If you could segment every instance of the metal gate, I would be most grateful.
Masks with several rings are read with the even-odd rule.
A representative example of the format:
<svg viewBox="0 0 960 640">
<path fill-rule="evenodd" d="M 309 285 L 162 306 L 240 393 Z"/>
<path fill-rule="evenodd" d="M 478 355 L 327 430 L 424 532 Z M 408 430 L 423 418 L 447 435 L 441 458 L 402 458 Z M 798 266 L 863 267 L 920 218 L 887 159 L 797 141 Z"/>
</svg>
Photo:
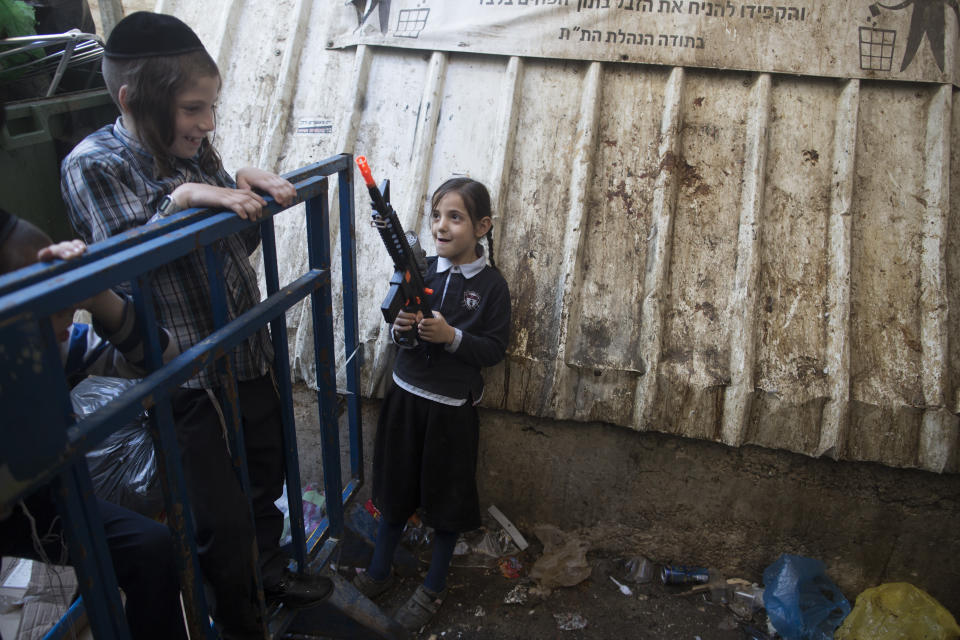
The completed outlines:
<svg viewBox="0 0 960 640">
<path fill-rule="evenodd" d="M 129 638 L 84 454 L 145 409 L 149 410 L 168 517 L 173 533 L 188 626 L 192 637 L 217 637 L 209 621 L 194 541 L 194 525 L 187 502 L 169 395 L 202 368 L 214 364 L 227 375 L 225 414 L 236 470 L 246 491 L 248 486 L 236 386 L 230 354 L 239 343 L 269 322 L 276 356 L 275 370 L 281 399 L 287 487 L 295 563 L 299 572 L 324 564 L 344 531 L 344 506 L 361 484 L 363 463 L 359 395 L 359 358 L 351 358 L 358 346 L 353 194 L 352 155 L 341 154 L 285 175 L 297 187 L 298 201 L 306 203 L 304 219 L 309 250 L 309 270 L 280 287 L 272 216 L 284 209 L 269 198 L 265 217 L 258 222 L 245 221 L 230 212 L 193 209 L 92 245 L 80 260 L 35 265 L 0 278 L 0 505 L 5 510 L 46 482 L 53 485 L 86 610 L 96 638 Z M 200 248 L 206 253 L 215 331 L 162 367 L 156 332 L 147 335 L 149 375 L 114 401 L 76 423 L 49 315 L 110 287 L 129 281 L 142 327 L 156 326 L 149 280 L 150 271 Z M 309 536 L 304 532 L 300 482 L 284 311 L 306 296 L 311 296 L 327 516 Z M 217 255 L 211 243 L 256 224 L 260 227 L 268 297 L 233 321 L 226 322 L 226 298 Z M 338 176 L 343 315 L 346 379 L 346 416 L 350 441 L 350 477 L 342 482 L 338 426 L 327 175 Z M 294 614 L 274 610 L 269 621 L 271 636 L 280 635 Z"/>
</svg>

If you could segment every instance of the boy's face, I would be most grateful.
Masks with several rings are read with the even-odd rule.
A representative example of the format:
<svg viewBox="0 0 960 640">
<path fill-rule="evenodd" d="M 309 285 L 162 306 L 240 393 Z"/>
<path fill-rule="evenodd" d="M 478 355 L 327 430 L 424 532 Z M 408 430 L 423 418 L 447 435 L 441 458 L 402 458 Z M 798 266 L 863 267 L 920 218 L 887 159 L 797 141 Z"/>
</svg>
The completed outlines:
<svg viewBox="0 0 960 640">
<path fill-rule="evenodd" d="M 183 159 L 193 158 L 199 150 L 202 142 L 208 134 L 215 129 L 215 107 L 219 92 L 220 80 L 218 76 L 203 76 L 197 78 L 174 98 L 175 121 L 174 126 L 174 139 L 169 149 L 174 156 Z"/>
</svg>

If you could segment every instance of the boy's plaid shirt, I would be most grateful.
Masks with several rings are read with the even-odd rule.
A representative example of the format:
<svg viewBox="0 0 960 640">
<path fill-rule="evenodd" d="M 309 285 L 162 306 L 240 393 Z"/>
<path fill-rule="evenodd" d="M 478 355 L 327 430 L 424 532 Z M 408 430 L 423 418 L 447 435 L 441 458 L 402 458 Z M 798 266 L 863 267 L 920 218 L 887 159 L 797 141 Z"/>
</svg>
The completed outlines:
<svg viewBox="0 0 960 640">
<path fill-rule="evenodd" d="M 82 140 L 62 163 L 62 193 L 72 225 L 87 243 L 93 243 L 160 218 L 156 210 L 161 199 L 183 183 L 192 182 L 235 188 L 235 181 L 223 170 L 213 176 L 203 173 L 196 162 L 178 160 L 175 175 L 161 179 L 154 178 L 154 159 L 123 125 L 119 117 L 115 124 L 105 126 Z M 202 250 L 197 250 L 154 271 L 150 280 L 159 321 L 175 336 L 183 351 L 210 335 L 214 329 L 206 266 Z M 260 239 L 258 226 L 216 242 L 215 246 L 222 259 L 229 320 L 234 319 L 261 300 L 256 275 L 249 261 L 249 255 L 258 246 Z M 273 361 L 273 351 L 267 330 L 263 328 L 234 350 L 238 380 L 247 380 L 265 374 Z M 215 372 L 208 367 L 183 385 L 194 388 L 212 388 L 218 386 Z"/>
</svg>

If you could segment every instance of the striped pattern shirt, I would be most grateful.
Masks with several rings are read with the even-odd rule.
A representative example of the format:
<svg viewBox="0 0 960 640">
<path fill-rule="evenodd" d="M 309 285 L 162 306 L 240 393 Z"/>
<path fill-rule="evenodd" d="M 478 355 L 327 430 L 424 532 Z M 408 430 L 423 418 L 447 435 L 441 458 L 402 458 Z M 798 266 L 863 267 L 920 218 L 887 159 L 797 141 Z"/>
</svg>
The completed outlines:
<svg viewBox="0 0 960 640">
<path fill-rule="evenodd" d="M 144 330 L 139 322 L 131 300 L 125 296 L 121 326 L 111 335 L 99 327 L 95 329 L 89 325 L 80 323 L 71 324 L 67 339 L 60 343 L 60 354 L 66 376 L 71 386 L 84 377 L 91 375 L 130 378 L 139 378 L 147 374 Z M 168 332 L 161 327 L 157 334 L 164 364 L 179 354 Z M 100 334 L 105 334 L 105 340 Z"/>
<path fill-rule="evenodd" d="M 64 160 L 61 167 L 61 190 L 71 223 L 79 235 L 90 244 L 161 218 L 156 210 L 162 198 L 184 183 L 200 183 L 236 188 L 234 180 L 222 169 L 215 175 L 205 174 L 194 160 L 177 160 L 174 176 L 156 178 L 154 159 L 148 151 L 123 125 L 121 117 L 114 124 L 105 126 L 82 140 Z M 159 323 L 168 328 L 177 341 L 180 349 L 184 351 L 206 337 L 214 330 L 211 297 L 203 251 L 197 250 L 152 272 L 150 278 Z M 260 300 L 257 278 L 248 258 L 260 242 L 258 226 L 215 242 L 214 246 L 222 260 L 229 321 L 250 309 Z M 274 358 L 268 330 L 264 327 L 234 350 L 238 380 L 249 380 L 265 374 Z M 192 388 L 215 388 L 218 384 L 216 372 L 209 366 L 183 385 Z"/>
</svg>

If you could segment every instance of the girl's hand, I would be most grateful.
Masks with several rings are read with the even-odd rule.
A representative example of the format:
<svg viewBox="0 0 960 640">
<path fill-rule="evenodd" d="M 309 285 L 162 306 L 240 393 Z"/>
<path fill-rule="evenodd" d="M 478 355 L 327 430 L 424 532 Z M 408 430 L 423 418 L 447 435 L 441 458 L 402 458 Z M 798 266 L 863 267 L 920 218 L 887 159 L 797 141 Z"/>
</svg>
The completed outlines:
<svg viewBox="0 0 960 640">
<path fill-rule="evenodd" d="M 273 173 L 253 167 L 247 167 L 237 171 L 236 181 L 239 188 L 248 190 L 259 189 L 268 193 L 282 206 L 288 206 L 297 200 L 296 189 L 289 181 Z"/>
<path fill-rule="evenodd" d="M 38 251 L 37 256 L 37 261 L 51 261 L 55 259 L 68 260 L 78 257 L 86 251 L 86 245 L 82 240 L 76 239 L 51 245 Z"/>
<path fill-rule="evenodd" d="M 395 335 L 402 334 L 411 330 L 415 330 L 417 325 L 423 317 L 421 312 L 416 313 L 416 314 L 404 311 L 399 311 L 397 316 L 393 324 L 393 330 Z"/>
<path fill-rule="evenodd" d="M 185 183 L 176 188 L 171 194 L 180 209 L 185 209 L 195 207 L 214 207 L 232 210 L 242 219 L 257 220 L 261 218 L 266 201 L 259 195 L 247 188 L 234 189 L 225 187 L 221 187 L 200 183 Z"/>
<path fill-rule="evenodd" d="M 438 311 L 433 311 L 433 318 L 422 318 L 418 324 L 419 335 L 424 341 L 441 344 L 451 344 L 456 337 L 456 330 L 448 324 L 443 316 Z"/>
</svg>

